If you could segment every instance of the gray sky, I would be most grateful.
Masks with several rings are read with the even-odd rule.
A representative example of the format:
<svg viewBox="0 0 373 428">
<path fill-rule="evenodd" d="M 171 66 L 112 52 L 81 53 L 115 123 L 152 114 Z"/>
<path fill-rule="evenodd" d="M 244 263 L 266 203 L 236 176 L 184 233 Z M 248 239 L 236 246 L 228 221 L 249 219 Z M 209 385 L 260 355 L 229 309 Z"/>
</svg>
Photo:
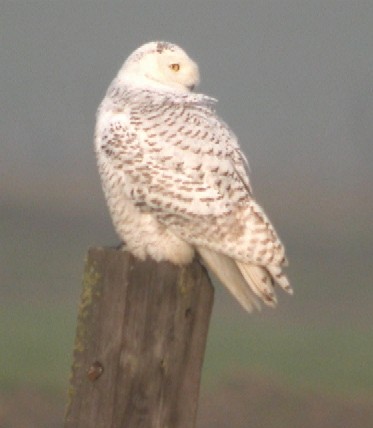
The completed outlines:
<svg viewBox="0 0 373 428">
<path fill-rule="evenodd" d="M 373 1 L 321 0 L 184 1 L 168 0 L 137 1 L 59 0 L 0 1 L 0 225 L 1 293 L 30 301 L 76 299 L 84 254 L 89 245 L 113 244 L 117 242 L 105 204 L 95 164 L 92 141 L 96 110 L 110 82 L 127 56 L 142 43 L 157 39 L 179 43 L 199 64 L 202 78 L 201 91 L 219 99 L 218 112 L 237 134 L 250 161 L 252 182 L 257 199 L 264 207 L 285 243 L 290 262 L 288 273 L 296 292 L 293 299 L 282 298 L 276 316 L 292 314 L 298 319 L 315 321 L 328 317 L 336 321 L 360 322 L 365 326 L 371 324 L 373 266 L 371 260 L 373 241 Z"/>
<path fill-rule="evenodd" d="M 371 1 L 320 0 L 316 1 L 273 0 L 231 1 L 214 0 L 181 2 L 172 0 L 131 1 L 63 0 L 0 1 L 1 175 L 1 194 L 7 203 L 28 207 L 37 206 L 70 212 L 97 213 L 105 209 L 93 155 L 92 138 L 96 109 L 109 83 L 128 54 L 144 42 L 159 39 L 178 43 L 199 63 L 202 77 L 201 91 L 219 99 L 218 112 L 233 128 L 250 160 L 253 185 L 259 199 L 287 230 L 312 231 L 312 221 L 304 225 L 304 218 L 315 218 L 325 230 L 345 229 L 354 210 L 358 211 L 358 223 L 371 231 L 373 170 L 373 5 Z"/>
</svg>

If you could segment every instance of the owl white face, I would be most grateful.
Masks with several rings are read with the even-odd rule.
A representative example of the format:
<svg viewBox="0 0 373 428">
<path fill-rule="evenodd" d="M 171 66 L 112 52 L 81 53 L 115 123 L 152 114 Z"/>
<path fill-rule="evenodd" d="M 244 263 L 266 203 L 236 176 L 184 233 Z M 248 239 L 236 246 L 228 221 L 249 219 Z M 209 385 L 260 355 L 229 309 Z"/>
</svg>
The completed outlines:
<svg viewBox="0 0 373 428">
<path fill-rule="evenodd" d="M 165 50 L 157 56 L 157 69 L 155 76 L 157 78 L 163 83 L 168 84 L 174 84 L 181 85 L 191 90 L 199 83 L 199 75 L 198 66 L 187 56 L 185 52 L 180 49 L 176 51 Z M 151 76 L 151 70 L 149 75 Z"/>
<path fill-rule="evenodd" d="M 175 45 L 162 42 L 151 42 L 139 48 L 128 58 L 120 72 L 120 77 L 126 78 L 130 78 L 132 82 L 137 81 L 142 84 L 145 82 L 166 85 L 182 91 L 191 91 L 199 82 L 199 72 L 197 64 L 180 48 Z"/>
</svg>

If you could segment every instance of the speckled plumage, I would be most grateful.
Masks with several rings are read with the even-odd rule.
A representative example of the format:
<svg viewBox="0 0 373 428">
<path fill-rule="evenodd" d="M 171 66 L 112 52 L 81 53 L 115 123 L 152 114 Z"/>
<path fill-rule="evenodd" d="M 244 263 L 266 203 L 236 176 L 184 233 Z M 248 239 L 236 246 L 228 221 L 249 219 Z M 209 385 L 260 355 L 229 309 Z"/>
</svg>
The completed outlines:
<svg viewBox="0 0 373 428">
<path fill-rule="evenodd" d="M 110 86 L 98 110 L 95 137 L 95 149 L 104 191 L 115 228 L 128 250 L 141 259 L 149 256 L 158 261 L 167 260 L 180 265 L 190 263 L 196 250 L 210 268 L 247 310 L 257 305 L 256 295 L 269 305 L 277 303 L 272 286 L 277 282 L 285 291 L 292 292 L 289 283 L 281 268 L 286 262 L 284 248 L 263 211 L 253 198 L 246 168 L 247 162 L 232 131 L 216 114 L 214 108 L 216 100 L 190 91 L 199 81 L 198 67 L 179 46 L 164 42 L 151 42 L 139 48 L 127 60 Z"/>
</svg>

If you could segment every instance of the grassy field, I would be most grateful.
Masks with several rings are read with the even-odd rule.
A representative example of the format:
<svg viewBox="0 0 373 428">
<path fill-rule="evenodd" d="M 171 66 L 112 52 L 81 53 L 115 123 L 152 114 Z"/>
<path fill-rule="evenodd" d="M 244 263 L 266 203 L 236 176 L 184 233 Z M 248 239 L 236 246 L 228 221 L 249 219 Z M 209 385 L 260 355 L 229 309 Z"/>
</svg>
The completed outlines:
<svg viewBox="0 0 373 428">
<path fill-rule="evenodd" d="M 75 326 L 75 314 L 71 308 L 61 307 L 46 308 L 45 306 L 29 306 L 23 305 L 10 305 L 0 308 L 0 332 L 1 342 L 0 363 L 2 367 L 0 374 L 0 389 L 4 391 L 10 391 L 22 386 L 27 385 L 53 393 L 60 394 L 67 386 Z"/>
<path fill-rule="evenodd" d="M 233 373 L 240 372 L 255 373 L 274 377 L 290 385 L 341 395 L 373 395 L 373 330 L 359 331 L 346 328 L 322 328 L 289 325 L 233 314 L 229 316 L 216 313 L 212 319 L 204 367 L 203 386 L 208 389 Z M 60 394 L 66 389 L 68 377 L 75 326 L 75 308 L 59 306 L 54 307 L 17 305 L 9 305 L 1 308 L 0 315 L 0 335 L 1 339 L 0 366 L 0 388 L 4 391 L 9 391 L 24 384 L 29 384 L 41 389 Z"/>
<path fill-rule="evenodd" d="M 258 321 L 254 319 L 242 319 L 228 320 L 217 317 L 213 318 L 207 350 L 204 378 L 207 384 L 219 378 L 218 373 L 234 373 L 239 368 L 243 371 L 256 373 L 274 377 L 291 386 L 345 396 L 365 395 L 373 397 L 373 330 L 359 331 L 354 329 L 330 327 L 318 328 L 314 326 L 285 325 L 281 323 Z"/>
<path fill-rule="evenodd" d="M 303 246 L 303 242 L 293 240 L 290 246 L 290 275 L 296 294 L 291 298 L 280 296 L 279 309 L 252 315 L 245 314 L 220 287 L 216 288 L 216 300 L 211 321 L 202 382 L 203 397 L 218 397 L 223 404 L 231 392 L 232 409 L 241 401 L 241 410 L 246 408 L 249 395 L 263 410 L 272 400 L 271 391 L 279 396 L 279 413 L 290 402 L 313 403 L 312 393 L 318 397 L 315 405 L 318 409 L 324 401 L 324 395 L 340 401 L 326 402 L 324 413 L 332 407 L 336 410 L 328 426 L 334 426 L 338 409 L 355 400 L 368 400 L 366 420 L 370 418 L 369 410 L 373 399 L 373 384 L 372 275 L 368 237 L 355 242 L 347 234 L 340 246 L 341 252 L 329 251 L 327 244 Z M 1 232 L 5 240 L 0 252 L 2 269 L 0 296 L 0 426 L 8 428 L 29 427 L 46 428 L 59 427 L 62 417 L 69 375 L 81 276 L 85 252 L 92 240 L 92 230 L 100 230 L 97 242 L 116 243 L 115 237 L 106 229 L 78 220 L 28 214 L 26 218 L 20 210 L 10 211 L 1 219 Z M 241 379 L 243 384 L 231 389 L 230 379 Z M 209 421 L 202 427 L 218 427 L 217 423 Z M 264 394 L 255 401 L 257 388 L 260 393 L 261 385 Z M 16 423 L 14 418 L 23 412 L 23 418 Z M 211 398 L 207 398 L 207 410 L 211 404 Z M 371 427 L 363 423 L 354 427 Z M 222 404 L 210 412 L 218 412 Z M 235 427 L 247 426 L 238 422 Z M 32 418 L 36 421 L 32 426 L 29 422 Z M 351 409 L 346 412 L 355 417 Z"/>
</svg>

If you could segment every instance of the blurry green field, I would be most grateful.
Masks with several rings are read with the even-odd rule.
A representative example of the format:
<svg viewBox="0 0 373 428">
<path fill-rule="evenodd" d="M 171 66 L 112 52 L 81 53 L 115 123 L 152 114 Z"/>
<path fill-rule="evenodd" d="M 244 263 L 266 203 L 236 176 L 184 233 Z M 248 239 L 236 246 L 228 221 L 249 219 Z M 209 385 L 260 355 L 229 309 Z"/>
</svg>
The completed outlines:
<svg viewBox="0 0 373 428">
<path fill-rule="evenodd" d="M 357 331 L 345 329 L 327 328 L 321 329 L 279 325 L 250 317 L 234 316 L 224 320 L 220 314 L 212 318 L 204 366 L 203 385 L 207 390 L 230 374 L 240 372 L 256 373 L 274 377 L 292 386 L 306 388 L 350 396 L 362 395 L 373 396 L 373 331 Z M 0 390 L 7 391 L 28 384 L 52 393 L 63 394 L 67 386 L 75 326 L 75 308 L 53 307 L 54 308 L 9 305 L 1 307 L 0 316 L 0 336 L 1 340 L 0 363 Z"/>
<path fill-rule="evenodd" d="M 373 330 L 361 331 L 323 327 L 322 329 L 284 325 L 249 319 L 231 322 L 221 319 L 214 319 L 212 326 L 208 343 L 204 375 L 207 383 L 212 382 L 219 377 L 219 373 L 233 372 L 239 369 L 277 378 L 290 386 L 341 395 L 364 395 L 373 396 Z"/>
<path fill-rule="evenodd" d="M 0 307 L 0 364 L 2 368 L 0 372 L 0 388 L 6 391 L 25 385 L 30 385 L 54 393 L 60 393 L 67 385 L 75 325 L 75 315 L 72 309 L 57 307 L 50 308 L 24 305 L 18 306 L 9 305 Z"/>
</svg>

